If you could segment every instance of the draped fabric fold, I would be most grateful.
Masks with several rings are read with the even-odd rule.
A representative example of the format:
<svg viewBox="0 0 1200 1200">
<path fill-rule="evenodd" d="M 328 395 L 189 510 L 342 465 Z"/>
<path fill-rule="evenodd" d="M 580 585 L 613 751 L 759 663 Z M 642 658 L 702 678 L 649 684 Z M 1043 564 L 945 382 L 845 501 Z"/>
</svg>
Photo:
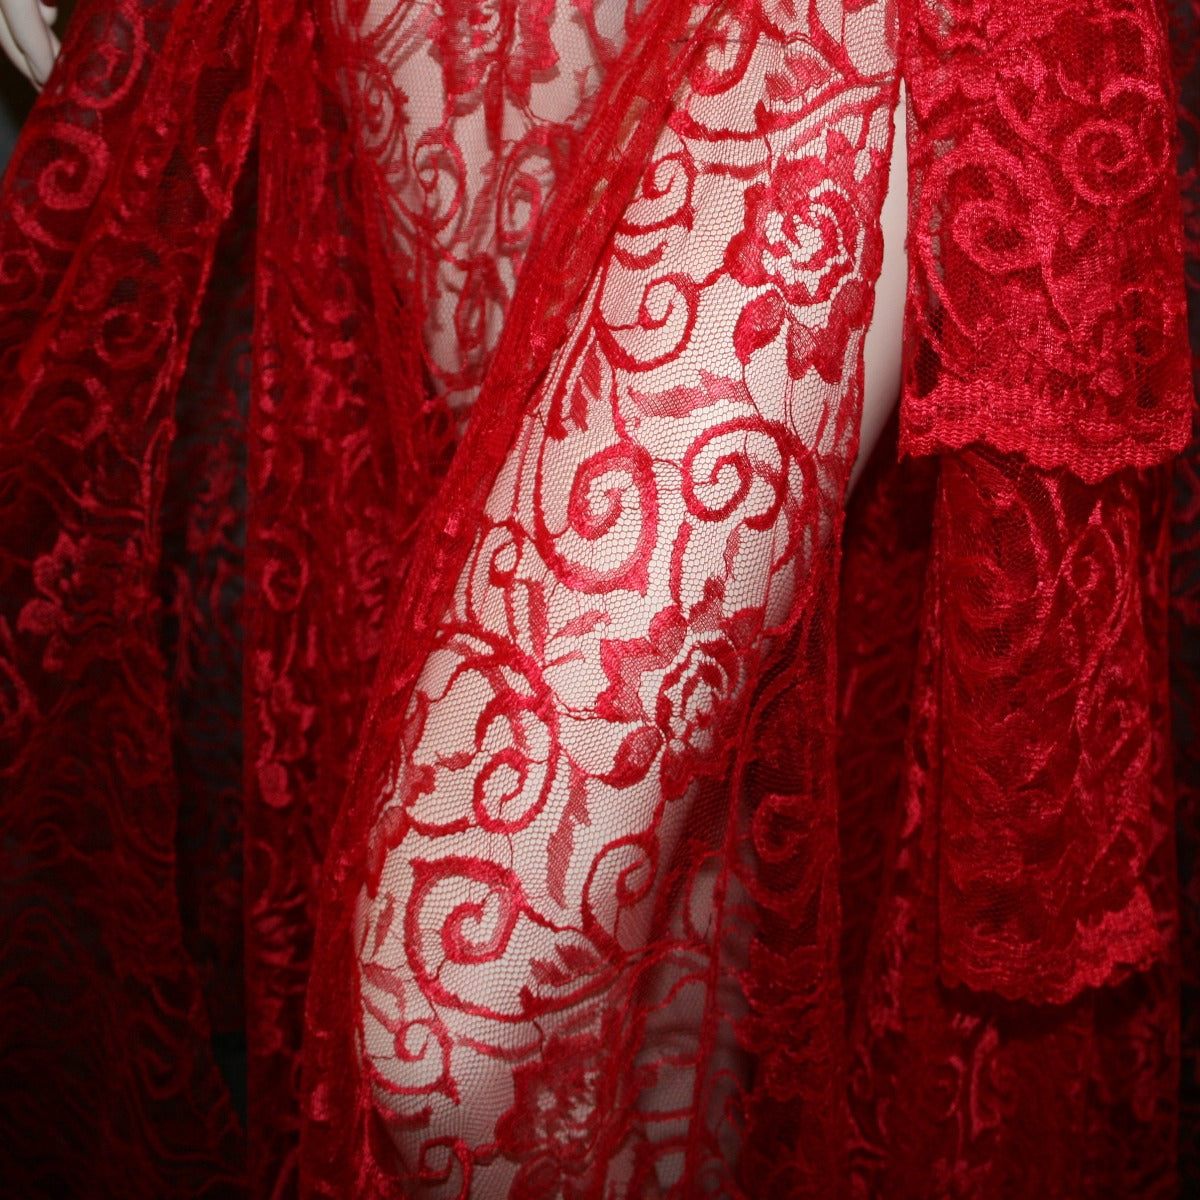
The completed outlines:
<svg viewBox="0 0 1200 1200">
<path fill-rule="evenodd" d="M 2 529 L 3 747 L 0 919 L 3 923 L 4 1186 L 21 1195 L 217 1195 L 236 1185 L 241 1175 L 240 1133 L 208 1043 L 209 1021 L 177 917 L 177 802 L 162 635 L 160 515 L 175 421 L 174 403 L 223 221 L 250 141 L 255 113 L 253 14 L 241 3 L 81 5 L 56 81 L 37 105 L 4 183 L 0 240 L 3 295 Z"/>
<path fill-rule="evenodd" d="M 911 454 L 972 449 L 942 469 L 936 586 L 944 597 L 936 673 L 944 767 L 939 780 L 939 954 L 946 982 L 1056 1004 L 1148 965 L 1164 953 L 1145 875 L 1150 849 L 1151 689 L 1141 606 L 1157 585 L 1138 556 L 1141 486 L 1129 470 L 1161 464 L 1187 440 L 1192 405 L 1175 158 L 1175 90 L 1161 12 L 1150 2 L 1080 11 L 1072 4 L 911 5 L 904 43 L 910 88 L 911 252 L 901 446 Z M 976 444 L 1003 454 L 975 454 Z"/>
<path fill-rule="evenodd" d="M 945 851 L 945 841 L 963 832 L 946 811 L 953 766 L 944 744 L 947 674 L 978 656 L 949 653 L 942 639 L 963 629 L 962 619 L 946 620 L 952 577 L 939 560 L 948 540 L 933 537 L 923 580 L 917 549 L 903 544 L 882 584 L 899 592 L 911 614 L 913 594 L 923 599 L 913 686 L 906 698 L 911 727 L 907 746 L 875 745 L 847 727 L 843 780 L 900 763 L 900 793 L 878 799 L 875 819 L 895 818 L 889 845 L 872 850 L 858 827 L 842 825 L 844 859 L 887 864 L 868 944 L 856 966 L 861 979 L 850 1027 L 850 1195 L 914 1198 L 933 1195 L 1181 1196 L 1174 1167 L 1179 1078 L 1177 898 L 1166 707 L 1165 473 L 1159 471 L 1141 482 L 1135 507 L 1125 513 L 1135 537 L 1136 601 L 1148 650 L 1138 661 L 1149 682 L 1144 793 L 1149 816 L 1139 832 L 1146 854 L 1139 880 L 1156 923 L 1152 931 L 1159 956 L 1117 982 L 1078 988 L 1063 1001 L 966 986 L 946 973 L 946 867 L 977 867 L 983 897 L 996 865 Z M 1021 956 L 984 958 L 992 972 L 1041 986 L 1038 967 L 1076 969 L 1088 959 L 1045 937 L 1045 931 L 1077 933 L 1067 922 L 1038 925 L 1048 906 L 1031 903 L 1056 875 L 1038 868 L 1087 861 L 1087 845 L 1079 857 L 1042 855 L 1022 874 L 1003 874 L 1005 899 L 1024 886 Z M 986 483 L 1005 499 L 1009 515 L 1029 496 L 1043 503 L 1046 492 L 1097 497 L 1079 480 L 1046 475 L 993 451 L 970 452 L 942 465 L 938 504 L 947 499 L 946 471 L 968 472 L 967 488 Z M 927 486 L 892 467 L 884 512 L 873 495 L 856 496 L 851 529 L 868 517 L 875 539 L 901 523 L 907 507 L 927 502 Z M 867 666 L 874 633 L 862 594 L 846 594 L 839 634 L 844 680 L 852 679 Z M 985 832 L 999 853 L 1027 852 L 1032 842 L 1014 824 Z M 1066 653 L 1037 661 L 1046 695 L 1056 699 L 1056 673 L 1074 665 Z M 981 760 L 997 773 L 1026 768 L 998 757 L 1007 744 L 997 737 Z M 847 568 L 858 574 L 868 542 L 847 539 Z M 882 680 L 856 699 L 856 711 L 870 711 Z M 989 842 L 968 826 L 973 851 Z M 986 726 L 971 720 L 965 733 L 983 737 Z M 1040 603 L 1036 589 L 1020 592 L 1022 603 Z M 1118 756 L 1131 749 L 1118 738 L 1109 745 Z M 1047 739 L 1044 744 L 1058 755 L 1071 750 Z M 1073 898 L 1065 891 L 1058 900 L 1069 914 Z M 915 636 L 911 615 L 901 632 Z M 1117 888 L 1132 877 L 1114 872 Z"/>
<path fill-rule="evenodd" d="M 1166 951 L 1147 868 L 1152 846 L 1153 748 L 1164 676 L 1155 672 L 1150 632 L 1161 625 L 1166 560 L 1161 552 L 1147 557 L 1143 547 L 1161 543 L 1166 512 L 1161 503 L 1145 512 L 1145 496 L 1161 488 L 1162 469 L 1138 477 L 1130 470 L 1090 486 L 1064 471 L 1041 471 L 1023 458 L 972 449 L 943 462 L 935 521 L 940 612 L 935 668 L 939 739 L 939 957 L 944 980 L 1040 1003 L 1065 1003 L 1087 987 L 1114 983 L 1160 959 Z"/>
<path fill-rule="evenodd" d="M 1180 215 L 1196 248 L 1195 162 L 1179 206 L 1175 101 L 1196 107 L 1194 60 L 1171 62 L 1162 11 L 1152 0 L 781 3 L 303 0 L 254 7 L 239 0 L 81 0 L 54 75 L 35 107 L 0 195 L 0 1177 L 19 1196 L 972 1197 L 1173 1197 L 1177 1174 L 1180 1049 L 1180 894 L 1172 769 L 1179 781 L 1185 941 L 1195 938 L 1193 727 L 1194 468 L 1181 459 L 1172 508 L 1166 462 L 1189 441 L 1192 408 Z M 863 397 L 862 344 L 883 252 L 879 215 L 890 154 L 908 150 L 911 182 L 904 376 L 899 422 L 849 496 Z M 1172 7 L 1179 45 L 1196 32 L 1194 0 Z M 890 133 L 900 79 L 909 95 L 908 135 Z"/>
</svg>

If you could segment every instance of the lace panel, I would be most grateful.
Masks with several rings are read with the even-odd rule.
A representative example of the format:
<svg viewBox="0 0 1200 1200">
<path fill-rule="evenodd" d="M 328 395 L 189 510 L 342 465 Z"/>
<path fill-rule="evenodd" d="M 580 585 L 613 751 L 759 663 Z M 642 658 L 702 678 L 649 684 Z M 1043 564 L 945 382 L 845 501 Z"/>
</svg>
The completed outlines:
<svg viewBox="0 0 1200 1200">
<path fill-rule="evenodd" d="M 490 373 L 423 543 L 381 686 L 337 860 L 343 909 L 327 914 L 333 944 L 316 1013 L 318 1070 L 348 1051 L 363 1056 L 360 1187 L 435 1195 L 819 1195 L 838 1169 L 840 1002 L 833 972 L 837 915 L 832 777 L 832 613 L 842 497 L 854 452 L 861 395 L 861 345 L 882 250 L 878 224 L 895 103 L 894 29 L 884 4 L 843 11 L 746 6 L 711 15 L 673 66 L 670 29 L 687 11 L 649 10 L 594 105 L 575 178 L 525 263 Z M 627 183 L 597 203 L 588 149 L 617 138 Z M 325 1072 L 317 1120 L 335 1132 L 338 1080 Z M 353 1043 L 337 1031 L 356 975 L 361 1010 Z M 567 250 L 585 202 L 600 235 Z M 661 95 L 642 90 L 663 67 L 679 80 Z M 646 96 L 644 117 L 622 88 Z M 532 335 L 533 365 L 516 359 Z M 353 910 L 353 941 L 337 931 Z"/>
<path fill-rule="evenodd" d="M 1038 467 L 1066 466 L 1091 483 L 1116 468 L 1161 462 L 1186 444 L 1191 406 L 1175 179 L 1175 118 L 1166 38 L 1156 0 L 1088 5 L 1061 0 L 1031 6 L 1019 0 L 973 3 L 922 0 L 906 7 L 904 76 L 910 81 L 911 242 L 902 446 L 910 454 L 955 449 L 983 439 L 1000 450 L 1025 453 Z"/>
</svg>

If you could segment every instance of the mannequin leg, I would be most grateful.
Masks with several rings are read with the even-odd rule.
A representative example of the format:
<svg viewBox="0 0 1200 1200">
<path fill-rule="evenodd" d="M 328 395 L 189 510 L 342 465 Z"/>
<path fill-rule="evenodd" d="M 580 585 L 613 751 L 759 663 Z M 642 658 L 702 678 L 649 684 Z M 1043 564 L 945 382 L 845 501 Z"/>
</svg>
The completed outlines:
<svg viewBox="0 0 1200 1200">
<path fill-rule="evenodd" d="M 816 76 L 794 41 L 732 28 L 728 44 L 747 54 L 744 72 L 715 100 L 708 69 L 683 95 L 551 371 L 514 429 L 507 461 L 491 488 L 484 521 L 411 698 L 369 853 L 377 868 L 358 908 L 364 1062 L 410 1190 L 424 1183 L 426 1194 L 559 1194 L 566 1184 L 640 1197 L 692 1186 L 688 1153 L 704 1124 L 727 1171 L 735 1168 L 737 1135 L 722 1108 L 749 1079 L 736 1049 L 705 1041 L 720 920 L 741 899 L 723 854 L 725 816 L 712 803 L 736 745 L 746 695 L 813 595 L 813 564 L 826 561 L 846 489 L 863 388 L 860 364 L 871 286 L 883 255 L 878 221 L 886 171 L 893 67 L 881 33 L 870 73 L 842 57 L 846 85 L 816 99 L 786 93 L 767 136 L 753 133 L 764 78 Z M 885 408 L 886 368 L 871 405 Z"/>
</svg>

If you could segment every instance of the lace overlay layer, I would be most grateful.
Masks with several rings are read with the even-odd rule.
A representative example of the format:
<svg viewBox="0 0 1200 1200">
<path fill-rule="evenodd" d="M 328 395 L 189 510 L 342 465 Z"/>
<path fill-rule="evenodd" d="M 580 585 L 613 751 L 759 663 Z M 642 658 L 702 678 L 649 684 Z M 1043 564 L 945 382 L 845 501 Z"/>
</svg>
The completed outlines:
<svg viewBox="0 0 1200 1200">
<path fill-rule="evenodd" d="M 456 0 L 416 3 L 81 0 L 56 71 L 36 106 L 0 198 L 0 1177 L 19 1196 L 831 1196 L 917 1200 L 1174 1196 L 1176 1139 L 1195 1127 L 1195 1081 L 1177 1134 L 1179 1062 L 1195 1066 L 1195 977 L 1185 957 L 1186 1051 L 1180 1056 L 1178 914 L 1170 768 L 1177 771 L 1185 940 L 1196 941 L 1191 674 L 1195 464 L 1180 463 L 1173 514 L 1160 464 L 1187 434 L 1187 383 L 1167 51 L 1155 4 L 898 3 Z M 909 90 L 910 268 L 903 429 L 867 469 L 842 517 L 862 402 L 860 353 L 882 251 L 878 221 L 899 75 Z M 1172 558 L 1175 748 L 1165 736 L 1167 553 Z M 1182 51 L 1194 45 L 1194 0 L 1175 2 Z M 1195 108 L 1195 56 L 1179 55 L 1185 112 Z M 235 1100 L 242 1029 L 250 1100 L 243 1124 Z M 1185 214 L 1194 251 L 1194 163 Z"/>
<path fill-rule="evenodd" d="M 524 406 L 504 336 L 436 514 L 440 529 L 416 550 L 423 574 L 410 588 L 395 671 L 384 675 L 347 847 L 357 878 L 353 945 L 370 1104 L 363 1121 L 386 1128 L 398 1170 L 421 1194 L 697 1195 L 818 1189 L 837 1167 L 839 995 L 828 967 L 836 928 L 830 716 L 834 668 L 827 626 L 843 492 L 855 449 L 861 394 L 861 345 L 883 252 L 879 224 L 896 90 L 893 17 L 883 4 L 843 13 L 737 8 L 710 17 L 669 67 L 679 80 L 640 121 L 647 152 L 605 237 L 569 257 L 558 291 L 562 336 L 545 347 Z M 550 247 L 583 217 L 567 192 L 518 282 L 505 338 L 536 317 Z M 674 15 L 664 8 L 634 22 L 627 71 L 640 82 L 639 37 L 650 61 Z M 607 130 L 623 79 L 599 91 L 582 136 L 594 144 Z M 427 302 L 427 354 L 444 359 L 449 330 Z M 425 204 L 446 210 L 459 185 L 439 176 Z M 397 270 L 420 270 L 402 237 Z M 471 142 L 459 147 L 463 179 L 472 179 Z M 795 1042 L 772 1035 L 782 1027 L 811 1031 Z M 460 128 L 463 98 L 446 103 Z M 460 362 L 479 349 L 458 338 Z M 813 672 L 797 679 L 798 654 Z M 415 60 L 397 66 L 401 86 Z"/>
<path fill-rule="evenodd" d="M 910 79 L 912 206 L 903 449 L 925 454 L 985 440 L 1002 451 L 1023 453 L 1040 468 L 1065 466 L 1091 483 L 1118 466 L 1159 463 L 1186 442 L 1192 396 L 1187 359 L 1176 177 L 1173 90 L 1160 9 L 1154 0 L 1081 7 L 1070 0 L 951 4 L 919 1 L 907 7 L 905 76 Z"/>
</svg>

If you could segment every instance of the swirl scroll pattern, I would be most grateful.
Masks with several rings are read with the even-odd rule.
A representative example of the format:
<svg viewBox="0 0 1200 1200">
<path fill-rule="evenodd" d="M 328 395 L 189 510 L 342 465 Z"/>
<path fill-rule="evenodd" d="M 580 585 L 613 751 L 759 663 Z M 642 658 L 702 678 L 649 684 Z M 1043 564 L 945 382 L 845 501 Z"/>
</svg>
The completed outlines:
<svg viewBox="0 0 1200 1200">
<path fill-rule="evenodd" d="M 504 445 L 476 522 L 411 677 L 399 671 L 371 740 L 384 746 L 357 909 L 358 1041 L 373 1097 L 370 1121 L 386 1130 L 407 1187 L 422 1195 L 732 1195 L 829 1170 L 819 1122 L 790 1135 L 786 1097 L 833 1087 L 801 1048 L 764 1042 L 785 1004 L 821 1038 L 835 1038 L 838 992 L 818 972 L 832 912 L 828 796 L 772 790 L 762 760 L 752 781 L 739 754 L 768 721 L 811 729 L 812 780 L 828 780 L 822 685 L 808 698 L 767 682 L 809 637 L 827 653 L 820 627 L 861 406 L 861 348 L 883 250 L 879 225 L 896 95 L 894 11 L 874 3 L 834 10 L 732 5 L 697 40 L 644 163 L 571 308 L 565 335 L 522 409 L 502 415 Z M 511 37 L 511 60 L 429 64 L 401 29 L 362 28 L 409 98 L 430 77 L 444 88 L 436 127 L 401 121 L 391 104 L 367 133 L 384 171 L 401 174 L 394 271 L 417 289 L 430 375 L 458 407 L 488 367 L 490 324 L 539 282 L 519 274 L 523 243 L 509 217 L 539 197 L 557 127 L 604 120 L 604 94 L 583 89 L 614 44 L 616 14 L 472 9 L 471 46 Z M 782 994 L 752 983 L 751 961 L 769 953 L 794 984 Z M 453 12 L 428 25 L 430 47 L 466 36 Z M 753 1085 L 755 1056 L 776 1081 L 765 1097 Z M 484 282 L 473 264 L 482 245 L 495 273 Z"/>
</svg>

